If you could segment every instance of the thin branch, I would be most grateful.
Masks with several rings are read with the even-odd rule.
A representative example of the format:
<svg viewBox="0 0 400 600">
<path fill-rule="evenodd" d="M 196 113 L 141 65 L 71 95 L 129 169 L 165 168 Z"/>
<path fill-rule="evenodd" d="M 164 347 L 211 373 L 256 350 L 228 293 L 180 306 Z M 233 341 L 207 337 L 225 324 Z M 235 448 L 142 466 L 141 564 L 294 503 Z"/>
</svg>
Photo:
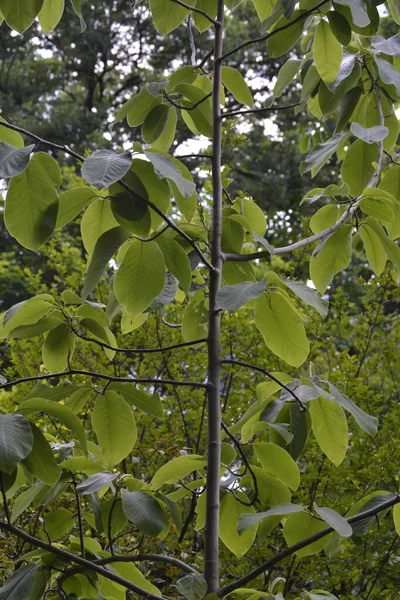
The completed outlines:
<svg viewBox="0 0 400 600">
<path fill-rule="evenodd" d="M 151 200 L 143 198 L 143 201 L 159 215 L 168 225 L 172 229 L 177 233 L 191 245 L 202 261 L 209 269 L 214 270 L 211 264 L 207 259 L 194 240 L 176 225 L 173 219 L 166 214 L 155 204 Z M 10 124 L 0 120 L 0 125 L 18 132 L 36 141 L 45 145 L 50 148 L 58 149 L 84 163 L 84 157 L 73 151 L 67 146 L 62 146 L 44 139 L 22 128 Z M 130 193 L 135 193 L 123 180 L 119 180 L 119 184 L 127 191 Z"/>
<path fill-rule="evenodd" d="M 265 561 L 255 569 L 251 571 L 244 576 L 229 584 L 219 589 L 216 594 L 220 597 L 223 597 L 251 581 L 266 571 L 268 571 L 274 566 L 289 556 L 326 536 L 335 531 L 332 527 L 328 527 L 305 539 L 300 541 L 277 554 L 273 557 Z M 349 524 L 353 524 L 368 518 L 376 516 L 378 513 L 391 507 L 400 502 L 400 495 L 396 495 L 384 503 L 346 519 Z"/>
<path fill-rule="evenodd" d="M 150 378 L 115 377 L 95 372 L 75 369 L 71 369 L 62 372 L 26 377 L 5 383 L 0 386 L 0 390 L 9 388 L 22 383 L 44 380 L 50 379 L 56 377 L 64 377 L 70 375 L 82 375 L 90 377 L 104 379 L 110 382 L 146 383 L 157 385 L 166 385 L 181 386 L 203 388 L 207 388 L 207 384 L 198 382 L 184 381 Z"/>
<path fill-rule="evenodd" d="M 109 557 L 93 561 L 94 564 L 101 565 L 105 565 L 117 562 L 141 562 L 148 561 L 169 563 L 189 573 L 199 574 L 197 570 L 176 558 L 165 555 L 148 553 L 142 553 L 135 555 L 128 555 L 124 556 L 120 555 L 116 555 Z"/>
<path fill-rule="evenodd" d="M 213 24 L 215 25 L 219 25 L 219 22 L 211 17 L 208 13 L 200 9 L 187 4 L 181 0 L 169 0 L 171 1 L 191 11 L 191 12 L 195 12 L 201 15 Z"/>
<path fill-rule="evenodd" d="M 165 92 L 164 93 L 164 94 L 167 100 L 175 107 L 179 109 L 187 111 L 191 111 L 195 109 L 209 98 L 212 96 L 212 92 L 210 92 L 204 96 L 199 100 L 192 105 L 187 107 L 177 103 Z"/>
<path fill-rule="evenodd" d="M 276 111 L 290 109 L 300 105 L 304 103 L 304 101 L 300 101 L 292 104 L 281 106 L 277 106 L 273 105 L 269 107 L 259 108 L 255 109 L 241 110 L 226 112 L 222 114 L 222 119 L 248 114 L 253 114 L 263 112 L 272 111 Z"/>
<path fill-rule="evenodd" d="M 81 339 L 88 342 L 94 343 L 100 346 L 100 347 L 125 354 L 146 354 L 167 352 L 172 350 L 194 345 L 201 343 L 207 342 L 207 338 L 204 338 L 188 342 L 184 342 L 164 347 L 154 348 L 149 349 L 143 348 L 119 348 L 100 341 L 96 339 L 86 336 L 80 333 L 74 329 L 74 333 Z"/>
<path fill-rule="evenodd" d="M 212 154 L 188 154 L 184 155 L 176 155 L 175 158 L 179 159 L 183 159 L 196 158 L 194 159 L 203 158 L 212 159 Z"/>
<path fill-rule="evenodd" d="M 0 529 L 17 536 L 37 548 L 40 548 L 70 562 L 74 563 L 88 570 L 93 571 L 106 578 L 145 598 L 147 600 L 167 600 L 164 598 L 152 593 L 117 575 L 113 572 L 93 562 L 78 556 L 59 547 L 48 543 L 26 533 L 13 525 L 0 520 Z"/>
<path fill-rule="evenodd" d="M 10 514 L 8 505 L 7 500 L 6 493 L 4 488 L 3 477 L 4 479 L 4 474 L 1 470 L 0 473 L 0 481 L 1 491 L 3 503 L 4 511 L 7 522 L 8 523 L 10 524 L 11 522 Z"/>
<path fill-rule="evenodd" d="M 83 528 L 82 517 L 81 510 L 79 494 L 78 495 L 76 480 L 74 475 L 72 475 L 72 479 L 74 490 L 77 508 L 78 526 L 81 551 L 82 558 L 85 558 L 84 533 Z"/>
<path fill-rule="evenodd" d="M 298 22 L 305 19 L 309 16 L 317 12 L 320 8 L 332 0 L 322 0 L 321 2 L 309 10 L 303 13 L 294 19 L 290 22 L 258 38 L 246 41 L 227 52 L 222 56 L 222 60 L 224 60 L 228 57 L 244 48 L 249 46 L 266 40 L 280 32 L 285 30 L 291 27 Z"/>
<path fill-rule="evenodd" d="M 237 360 L 231 359 L 225 359 L 221 360 L 221 364 L 231 364 L 244 367 L 250 369 L 257 371 L 265 375 L 273 381 L 278 384 L 290 394 L 299 405 L 300 410 L 304 412 L 306 408 L 303 402 L 296 393 L 266 369 L 256 366 L 252 364 Z"/>
<path fill-rule="evenodd" d="M 250 506 L 254 504 L 258 501 L 258 486 L 256 477 L 244 453 L 240 443 L 236 440 L 235 436 L 231 433 L 226 425 L 221 421 L 221 426 L 224 431 L 232 441 L 237 449 L 245 465 L 246 470 L 249 472 L 252 478 L 254 487 L 254 498 L 250 501 L 248 505 Z"/>
</svg>

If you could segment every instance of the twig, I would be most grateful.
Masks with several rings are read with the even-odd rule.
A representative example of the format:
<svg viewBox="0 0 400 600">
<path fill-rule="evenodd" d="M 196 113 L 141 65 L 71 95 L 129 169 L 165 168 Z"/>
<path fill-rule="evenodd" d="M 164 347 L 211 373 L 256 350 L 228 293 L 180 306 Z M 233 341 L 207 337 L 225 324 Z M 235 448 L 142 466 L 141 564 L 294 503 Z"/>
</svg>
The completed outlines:
<svg viewBox="0 0 400 600">
<path fill-rule="evenodd" d="M 249 46 L 266 40 L 280 32 L 285 30 L 289 28 L 298 22 L 317 12 L 324 5 L 331 1 L 329 0 L 322 0 L 320 3 L 313 7 L 309 10 L 303 13 L 294 19 L 290 22 L 258 38 L 246 41 L 227 52 L 222 56 L 222 60 L 224 60 L 228 57 L 244 48 Z"/>
<path fill-rule="evenodd" d="M 267 370 L 249 363 L 232 359 L 225 359 L 221 360 L 221 364 L 231 364 L 244 367 L 250 369 L 257 371 L 264 374 L 273 381 L 278 384 L 290 394 L 299 405 L 300 410 L 304 412 L 306 409 L 305 405 L 295 392 Z"/>
<path fill-rule="evenodd" d="M 258 486 L 256 477 L 244 453 L 240 443 L 236 440 L 235 436 L 231 433 L 226 425 L 221 421 L 221 426 L 224 431 L 232 441 L 237 449 L 245 465 L 246 470 L 248 470 L 252 478 L 254 487 L 254 495 L 253 499 L 249 502 L 248 507 L 258 502 Z"/>
<path fill-rule="evenodd" d="M 119 377 L 111 376 L 90 371 L 74 369 L 71 369 L 61 372 L 41 375 L 26 377 L 5 383 L 0 385 L 0 389 L 6 389 L 22 383 L 51 379 L 55 377 L 64 377 L 70 375 L 83 375 L 95 378 L 105 379 L 111 382 L 146 383 L 157 385 L 170 385 L 192 387 L 203 388 L 207 388 L 207 384 L 198 382 L 184 381 L 168 380 L 164 379 L 148 378 Z"/>
<path fill-rule="evenodd" d="M 4 487 L 4 475 L 2 471 L 0 471 L 0 481 L 1 491 L 5 516 L 8 524 L 12 523 L 11 522 L 10 514 L 8 506 L 7 501 L 6 493 Z"/>
<path fill-rule="evenodd" d="M 223 119 L 235 116 L 238 116 L 248 114 L 253 114 L 262 112 L 273 111 L 285 110 L 290 109 L 303 104 L 303 101 L 300 101 L 289 105 L 281 106 L 277 106 L 273 105 L 269 107 L 260 108 L 254 109 L 232 111 L 223 113 L 222 116 Z"/>
<path fill-rule="evenodd" d="M 117 555 L 93 561 L 94 564 L 101 565 L 105 565 L 117 562 L 141 562 L 148 561 L 169 563 L 189 573 L 198 574 L 198 571 L 177 558 L 159 554 L 145 553 L 141 553 L 136 555 Z"/>
<path fill-rule="evenodd" d="M 334 531 L 333 527 L 328 527 L 313 535 L 300 541 L 280 552 L 270 559 L 265 561 L 255 569 L 233 582 L 221 588 L 217 591 L 217 595 L 222 598 L 237 589 L 245 585 L 264 572 L 269 570 L 274 566 L 289 556 L 326 536 Z M 356 523 L 370 517 L 374 517 L 380 512 L 389 508 L 400 502 L 400 495 L 397 495 L 386 502 L 346 519 L 349 524 Z"/>
<path fill-rule="evenodd" d="M 171 1 L 191 11 L 191 12 L 195 12 L 201 15 L 213 24 L 215 25 L 219 25 L 219 22 L 211 17 L 208 13 L 198 8 L 192 6 L 185 3 L 181 0 L 169 0 Z"/>
<path fill-rule="evenodd" d="M 165 347 L 153 348 L 149 349 L 143 348 L 136 348 L 132 349 L 128 348 L 121 348 L 115 347 L 106 343 L 84 335 L 80 333 L 74 329 L 74 333 L 81 339 L 88 342 L 94 343 L 102 347 L 113 351 L 118 352 L 125 354 L 142 354 L 161 353 L 171 351 L 175 349 L 181 348 L 198 344 L 206 342 L 208 338 L 204 338 L 188 342 L 184 342 Z"/>
<path fill-rule="evenodd" d="M 164 94 L 167 100 L 175 107 L 179 109 L 187 111 L 191 111 L 195 109 L 209 98 L 212 96 L 212 92 L 210 92 L 204 96 L 199 100 L 192 105 L 187 107 L 177 103 L 165 92 L 164 93 Z"/>
<path fill-rule="evenodd" d="M 168 599 L 150 592 L 131 582 L 117 575 L 112 571 L 105 568 L 93 562 L 78 556 L 59 547 L 45 542 L 40 539 L 30 535 L 11 524 L 4 521 L 0 520 L 0 529 L 11 534 L 15 535 L 36 547 L 42 549 L 68 561 L 79 565 L 85 569 L 93 571 L 106 578 L 145 598 L 147 600 L 166 600 Z"/>
</svg>

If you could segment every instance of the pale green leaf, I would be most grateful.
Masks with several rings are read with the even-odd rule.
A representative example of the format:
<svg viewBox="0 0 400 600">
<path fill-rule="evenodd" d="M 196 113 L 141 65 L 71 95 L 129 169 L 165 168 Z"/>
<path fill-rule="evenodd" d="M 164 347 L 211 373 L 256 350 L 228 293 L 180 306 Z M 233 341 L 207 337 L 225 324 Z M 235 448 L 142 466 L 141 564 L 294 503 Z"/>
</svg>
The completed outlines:
<svg viewBox="0 0 400 600">
<path fill-rule="evenodd" d="M 93 200 L 97 197 L 95 192 L 89 188 L 79 187 L 81 188 L 74 188 L 61 193 L 59 196 L 59 204 L 56 225 L 56 229 L 62 227 L 73 219 Z"/>
<path fill-rule="evenodd" d="M 263 468 L 269 473 L 274 476 L 285 484 L 290 488 L 295 491 L 298 487 L 300 483 L 300 474 L 298 466 L 287 451 L 275 444 L 267 442 L 261 442 L 253 444 L 256 457 L 260 462 Z"/>
<path fill-rule="evenodd" d="M 102 149 L 104 150 L 98 150 L 91 154 L 83 163 L 81 168 L 82 176 L 88 183 L 97 187 L 100 189 L 108 186 L 122 179 L 130 169 L 132 161 L 132 153 L 128 150 L 121 154 L 117 154 L 110 150 Z"/>
<path fill-rule="evenodd" d="M 347 421 L 343 409 L 335 401 L 321 397 L 310 401 L 309 408 L 312 421 L 312 426 L 315 437 L 321 449 L 328 458 L 337 466 L 342 462 L 346 453 L 348 444 L 348 432 Z"/>
<path fill-rule="evenodd" d="M 350 262 L 352 250 L 352 225 L 342 225 L 337 231 L 330 235 L 323 245 L 317 256 L 312 256 L 310 260 L 310 276 L 315 286 L 320 293 L 323 294 L 332 281 L 335 275 L 342 270 L 346 269 Z"/>
<path fill-rule="evenodd" d="M 117 391 L 128 403 L 132 404 L 141 411 L 160 419 L 163 415 L 163 406 L 160 398 L 158 394 L 151 394 L 137 388 L 135 384 L 115 382 L 111 384 L 109 389 Z"/>
<path fill-rule="evenodd" d="M 10 28 L 15 29 L 18 33 L 22 33 L 29 28 L 40 11 L 44 0 L 1 0 L 0 5 L 0 9 L 3 16 Z"/>
<path fill-rule="evenodd" d="M 283 533 L 286 543 L 290 546 L 308 538 L 326 528 L 326 524 L 322 521 L 305 512 L 300 512 L 289 515 L 283 527 Z M 296 552 L 296 555 L 300 558 L 318 553 L 325 547 L 329 540 L 328 535 Z"/>
<path fill-rule="evenodd" d="M 173 2 L 165 2 L 165 0 L 150 0 L 150 8 L 153 20 L 155 25 L 162 36 L 177 28 L 183 21 L 187 17 L 190 12 L 189 10 Z M 196 0 L 186 0 L 185 4 L 193 6 L 196 4 Z"/>
<path fill-rule="evenodd" d="M 256 536 L 257 526 L 253 525 L 240 535 L 237 530 L 238 521 L 240 516 L 244 514 L 254 514 L 255 510 L 253 506 L 246 506 L 234 497 L 232 493 L 227 492 L 221 501 L 220 518 L 219 537 L 226 547 L 238 558 L 244 556 L 251 547 Z M 247 497 L 241 492 L 237 492 L 238 498 L 244 502 L 248 501 Z"/>
<path fill-rule="evenodd" d="M 322 18 L 316 27 L 313 48 L 313 54 L 316 67 L 323 81 L 328 84 L 333 83 L 337 76 L 342 63 L 342 58 L 343 52 L 341 43 L 336 38 L 332 32 L 329 23 Z"/>
<path fill-rule="evenodd" d="M 238 102 L 252 108 L 254 103 L 252 94 L 242 74 L 237 69 L 223 65 L 222 70 L 222 82 Z"/>
<path fill-rule="evenodd" d="M 208 463 L 201 455 L 193 454 L 191 455 L 185 455 L 177 457 L 161 467 L 154 476 L 151 482 L 151 489 L 155 491 L 166 484 L 174 484 L 188 475 L 193 472 L 203 468 Z"/>
<path fill-rule="evenodd" d="M 60 20 L 63 14 L 64 10 L 64 0 L 43 0 L 43 4 L 38 16 L 39 23 L 42 29 L 45 34 L 49 34 L 56 27 Z"/>
<path fill-rule="evenodd" d="M 42 350 L 42 356 L 44 364 L 47 370 L 51 372 L 60 372 L 65 370 L 69 366 L 69 362 L 73 354 L 75 346 L 75 336 L 67 323 L 61 323 L 50 330 L 46 337 Z"/>
</svg>

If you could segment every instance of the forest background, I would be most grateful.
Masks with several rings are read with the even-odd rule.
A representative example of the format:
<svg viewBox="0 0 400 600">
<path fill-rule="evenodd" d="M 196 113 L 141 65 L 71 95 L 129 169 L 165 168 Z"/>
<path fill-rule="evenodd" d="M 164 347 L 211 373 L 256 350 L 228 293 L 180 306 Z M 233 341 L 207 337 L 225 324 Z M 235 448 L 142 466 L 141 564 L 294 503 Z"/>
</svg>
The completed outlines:
<svg viewBox="0 0 400 600">
<path fill-rule="evenodd" d="M 71 4 L 66 4 L 64 15 L 54 31 L 45 34 L 37 23 L 18 35 L 3 22 L 0 31 L 0 84 L 2 116 L 10 123 L 85 156 L 97 149 L 126 150 L 136 139 L 124 119 L 112 124 L 120 107 L 146 84 L 159 80 L 208 53 L 212 41 L 207 32 L 200 34 L 190 21 L 162 38 L 157 31 L 146 4 L 109 1 L 82 7 L 85 32 Z M 296 495 L 300 504 L 329 506 L 342 515 L 361 501 L 360 508 L 376 494 L 379 500 L 399 489 L 399 330 L 397 278 L 390 263 L 378 277 L 371 270 L 358 238 L 353 243 L 352 262 L 346 271 L 339 272 L 324 296 L 330 305 L 318 304 L 322 316 L 310 309 L 305 320 L 311 350 L 303 375 L 322 375 L 379 422 L 377 434 L 371 438 L 349 419 L 350 451 L 338 467 L 330 462 L 311 435 L 300 459 L 301 485 Z M 296 116 L 292 109 L 246 114 L 223 123 L 223 186 L 229 199 L 253 197 L 267 215 L 266 239 L 274 246 L 285 246 L 311 233 L 309 217 L 316 208 L 299 202 L 311 187 L 322 188 L 337 182 L 341 157 L 334 157 L 311 181 L 309 174 L 301 176 L 298 168 L 309 148 L 309 137 L 316 145 L 332 127 L 329 118 L 323 123 L 301 104 Z M 154 537 L 134 528 L 111 493 L 96 514 L 96 494 L 77 496 L 76 483 L 83 474 L 78 468 L 61 498 L 17 502 L 31 482 L 13 483 L 7 491 L 18 527 L 41 539 L 80 545 L 75 510 L 82 511 L 86 538 L 97 537 L 102 549 L 147 553 L 169 553 L 202 570 L 198 556 L 202 549 L 201 518 L 195 486 L 179 488 L 186 491 L 179 530 Z M 296 598 L 303 591 L 322 588 L 342 599 L 387 600 L 394 598 L 400 582 L 398 571 L 400 540 L 389 513 L 382 514 L 341 543 L 340 550 L 316 548 L 309 556 L 292 555 L 266 574 L 261 585 L 266 598 Z M 1 223 L 0 311 L 36 295 L 49 292 L 58 299 L 66 289 L 78 295 L 86 273 L 85 250 L 81 243 L 80 216 L 55 233 L 37 253 L 20 246 Z M 159 387 L 146 392 L 162 396 L 167 419 L 153 413 L 136 415 L 138 432 L 135 452 L 123 459 L 123 473 L 148 482 L 165 460 L 182 456 L 191 449 L 201 454 L 205 442 L 203 389 Z M 172 380 L 200 378 L 207 359 L 196 349 L 184 348 L 176 355 L 105 354 L 103 347 L 81 338 L 75 349 L 76 368 L 118 376 L 130 371 L 139 377 L 161 377 Z M 227 357 L 274 371 L 298 375 L 260 343 L 259 334 L 245 312 L 224 313 L 223 347 Z M 154 310 L 143 324 L 123 316 L 122 328 L 111 326 L 115 343 L 124 349 L 180 344 L 179 322 L 179 309 L 174 304 Z M 242 72 L 259 108 L 271 96 L 286 55 L 269 61 L 263 45 L 231 55 L 226 64 Z M 256 386 L 265 380 L 261 371 L 228 367 L 222 379 L 223 419 L 230 426 L 238 421 L 256 396 Z M 205 208 L 211 197 L 209 143 L 180 126 L 169 153 L 182 157 L 194 178 Z M 225 584 L 253 569 L 266 554 L 273 556 L 286 546 L 281 528 L 273 528 L 266 541 L 261 532 L 250 553 L 232 563 L 232 554 L 243 556 L 238 540 L 221 548 L 221 570 Z M 9 381 L 43 372 L 41 343 L 16 337 L 1 348 L 2 378 Z M 260 34 L 260 20 L 251 2 L 241 2 L 226 17 L 226 50 Z M 48 597 L 99 598 L 92 576 L 73 573 L 46 582 Z M 3 585 L 23 567 L 31 545 L 5 533 L 1 539 L 0 579 Z M 272 269 L 283 278 L 309 280 L 308 264 L 312 250 L 303 247 L 284 260 L 277 256 L 271 258 Z M 142 572 L 155 585 L 172 593 L 179 568 L 150 562 L 142 564 Z M 63 173 L 63 192 L 85 185 L 74 159 L 54 151 Z M 68 459 L 70 450 L 62 428 L 56 420 L 43 417 L 40 423 L 49 441 L 59 444 L 59 462 Z M 29 386 L 0 392 L 0 409 L 9 412 L 33 389 Z M 299 105 L 299 86 L 294 80 L 281 93 L 282 106 Z M 114 273 L 111 267 L 97 288 L 96 299 L 110 306 L 108 281 Z M 387 38 L 397 33 L 398 26 L 384 10 L 379 32 Z M 302 39 L 291 51 L 292 60 L 301 59 L 306 41 Z M 240 106 L 234 96 L 228 94 L 226 109 L 234 112 Z M 249 430 L 241 439 L 244 453 L 256 432 Z M 137 575 L 121 568 L 120 575 L 137 581 Z M 202 278 L 197 275 L 192 292 L 202 288 Z M 91 438 L 89 412 L 82 418 Z M 239 451 L 227 438 L 225 452 Z M 87 542 L 86 552 L 96 554 L 98 548 Z M 5 586 L 0 598 L 13 598 Z M 115 524 L 107 524 L 108 514 L 114 513 Z M 35 151 L 49 151 L 39 141 Z M 56 388 L 59 382 L 56 378 L 47 384 Z M 66 526 L 57 531 L 62 516 Z M 395 162 L 397 145 L 390 155 Z M 231 522 L 221 524 L 229 530 Z"/>
</svg>

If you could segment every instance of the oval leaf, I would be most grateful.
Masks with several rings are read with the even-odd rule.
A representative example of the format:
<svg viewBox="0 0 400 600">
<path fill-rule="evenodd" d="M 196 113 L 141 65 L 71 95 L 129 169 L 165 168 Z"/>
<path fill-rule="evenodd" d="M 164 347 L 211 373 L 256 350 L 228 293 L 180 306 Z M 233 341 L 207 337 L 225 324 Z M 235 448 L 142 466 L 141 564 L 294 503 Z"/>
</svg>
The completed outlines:
<svg viewBox="0 0 400 600">
<path fill-rule="evenodd" d="M 94 185 L 100 189 L 118 181 L 129 171 L 132 161 L 132 156 L 129 149 L 121 154 L 117 154 L 110 150 L 103 149 L 96 151 L 87 158 L 83 163 L 81 169 L 82 175 L 89 184 Z"/>
<path fill-rule="evenodd" d="M 4 415 L 0 415 L 0 462 L 1 470 L 10 475 L 15 468 L 31 451 L 33 443 L 33 436 L 29 422 L 22 415 L 12 415 L 8 414 Z"/>
<path fill-rule="evenodd" d="M 165 514 L 158 500 L 151 495 L 144 492 L 130 492 L 122 489 L 121 492 L 123 510 L 127 518 L 144 533 L 151 536 L 157 536 L 163 530 L 167 523 Z"/>
</svg>

